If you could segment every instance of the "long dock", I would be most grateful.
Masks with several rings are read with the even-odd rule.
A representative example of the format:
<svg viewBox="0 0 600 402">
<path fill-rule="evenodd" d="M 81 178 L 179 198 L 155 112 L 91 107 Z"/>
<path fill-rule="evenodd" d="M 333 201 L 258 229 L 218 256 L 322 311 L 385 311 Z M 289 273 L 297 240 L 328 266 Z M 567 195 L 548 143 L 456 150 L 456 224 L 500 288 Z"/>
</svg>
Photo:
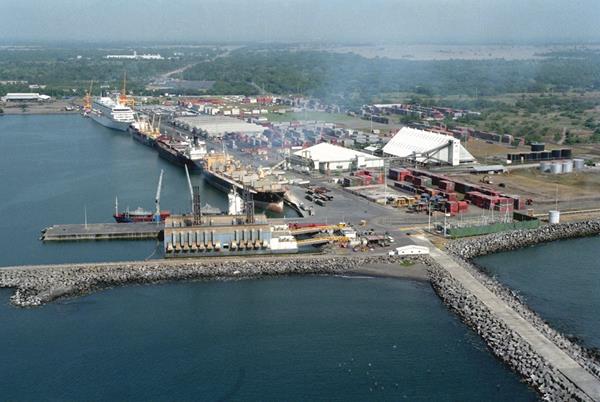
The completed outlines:
<svg viewBox="0 0 600 402">
<path fill-rule="evenodd" d="M 160 232 L 164 229 L 164 225 L 151 222 L 145 222 L 141 223 L 114 223 L 76 224 L 54 225 L 42 230 L 41 241 L 67 241 L 100 240 L 127 240 L 150 239 L 157 239 Z"/>
<path fill-rule="evenodd" d="M 509 328 L 520 336 L 524 341 L 528 343 L 535 352 L 561 373 L 578 388 L 594 401 L 600 401 L 600 381 L 590 373 L 569 355 L 550 340 L 532 324 L 526 320 L 503 300 L 492 292 L 470 273 L 445 253 L 437 248 L 422 236 L 415 236 L 413 239 L 430 248 L 430 256 L 471 294 L 477 298 L 500 320 Z"/>
</svg>

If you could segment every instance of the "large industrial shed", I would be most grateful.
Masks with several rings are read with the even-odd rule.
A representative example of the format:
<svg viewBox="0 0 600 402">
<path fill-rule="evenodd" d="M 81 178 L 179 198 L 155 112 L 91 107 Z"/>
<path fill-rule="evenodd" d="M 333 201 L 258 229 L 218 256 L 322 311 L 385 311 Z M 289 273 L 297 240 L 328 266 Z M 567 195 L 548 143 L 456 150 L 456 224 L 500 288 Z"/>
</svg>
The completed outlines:
<svg viewBox="0 0 600 402">
<path fill-rule="evenodd" d="M 203 116 L 183 117 L 175 118 L 175 124 L 190 130 L 190 131 L 194 129 L 198 132 L 204 134 L 208 137 L 221 137 L 226 134 L 231 133 L 240 133 L 248 135 L 260 135 L 265 131 L 265 127 L 255 124 L 246 122 L 236 118 L 216 116 Z"/>
<path fill-rule="evenodd" d="M 344 172 L 353 171 L 358 169 L 377 168 L 381 168 L 385 165 L 383 159 L 366 153 L 327 143 L 320 143 L 313 146 L 294 152 L 290 158 L 290 164 L 294 169 L 308 172 L 317 170 L 323 173 L 334 172 Z"/>
<path fill-rule="evenodd" d="M 51 99 L 50 96 L 37 93 L 7 93 L 4 97 L 0 98 L 5 102 L 9 102 L 13 101 L 16 102 L 39 101 L 46 101 Z"/>
<path fill-rule="evenodd" d="M 403 127 L 383 148 L 384 155 L 410 159 L 415 159 L 419 162 L 426 163 L 433 163 L 448 164 L 454 166 L 465 163 L 470 163 L 475 162 L 475 158 L 466 150 L 459 140 L 451 136 L 407 127 Z"/>
</svg>

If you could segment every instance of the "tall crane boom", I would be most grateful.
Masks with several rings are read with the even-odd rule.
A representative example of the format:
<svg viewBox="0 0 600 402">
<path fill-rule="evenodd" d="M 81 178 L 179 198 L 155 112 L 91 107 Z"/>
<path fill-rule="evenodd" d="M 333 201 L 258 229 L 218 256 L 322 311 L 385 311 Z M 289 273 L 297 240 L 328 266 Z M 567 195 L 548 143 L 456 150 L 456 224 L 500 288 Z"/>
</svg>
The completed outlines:
<svg viewBox="0 0 600 402">
<path fill-rule="evenodd" d="M 187 165 L 184 165 L 185 170 L 188 184 L 190 194 L 191 206 L 191 213 L 193 214 L 195 213 L 194 208 L 194 195 L 193 188 L 192 186 L 188 168 Z"/>
<path fill-rule="evenodd" d="M 163 174 L 164 172 L 161 168 L 157 189 L 155 200 L 156 208 L 155 219 L 159 222 L 161 217 L 160 206 L 160 199 L 162 184 Z"/>
</svg>

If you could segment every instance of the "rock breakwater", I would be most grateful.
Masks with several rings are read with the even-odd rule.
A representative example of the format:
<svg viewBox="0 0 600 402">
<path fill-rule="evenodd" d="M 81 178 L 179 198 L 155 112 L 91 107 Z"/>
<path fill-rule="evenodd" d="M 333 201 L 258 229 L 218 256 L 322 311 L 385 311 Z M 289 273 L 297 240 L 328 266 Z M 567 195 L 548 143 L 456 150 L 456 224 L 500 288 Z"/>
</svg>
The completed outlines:
<svg viewBox="0 0 600 402">
<path fill-rule="evenodd" d="M 11 301 L 14 305 L 23 307 L 38 306 L 58 298 L 84 295 L 100 289 L 128 284 L 186 280 L 235 279 L 282 275 L 319 274 L 338 274 L 351 272 L 362 265 L 397 261 L 398 257 L 383 256 L 333 257 L 316 256 L 307 258 L 232 259 L 222 259 L 175 261 L 160 260 L 140 262 L 118 263 L 74 264 L 5 268 L 0 270 L 0 287 L 14 288 L 15 292 L 11 297 Z"/>
<path fill-rule="evenodd" d="M 474 258 L 493 253 L 512 250 L 552 241 L 591 236 L 600 234 L 600 221 L 594 220 L 545 226 L 531 230 L 519 230 L 454 241 L 448 244 L 446 248 L 452 256 L 454 260 L 522 317 L 530 323 L 547 338 L 595 376 L 600 379 L 600 364 L 596 352 L 572 341 L 553 328 L 526 305 L 525 301 L 517 294 L 500 283 L 494 278 L 489 276 L 472 262 Z"/>
<path fill-rule="evenodd" d="M 453 311 L 469 326 L 482 337 L 489 347 L 497 357 L 522 376 L 526 382 L 538 390 L 545 400 L 554 401 L 592 401 L 589 397 L 532 349 L 531 345 L 525 341 L 494 314 L 476 297 L 470 293 L 457 281 L 450 276 L 447 271 L 433 261 L 429 262 L 429 270 L 432 286 L 444 303 Z"/>
<path fill-rule="evenodd" d="M 503 251 L 508 251 L 530 246 L 541 243 L 559 240 L 582 237 L 591 236 L 600 234 L 600 220 L 586 221 L 542 226 L 536 229 L 526 230 L 518 230 L 487 235 L 469 239 L 463 239 L 450 242 L 447 246 L 447 250 L 461 258 L 469 260 L 476 257 Z"/>
</svg>

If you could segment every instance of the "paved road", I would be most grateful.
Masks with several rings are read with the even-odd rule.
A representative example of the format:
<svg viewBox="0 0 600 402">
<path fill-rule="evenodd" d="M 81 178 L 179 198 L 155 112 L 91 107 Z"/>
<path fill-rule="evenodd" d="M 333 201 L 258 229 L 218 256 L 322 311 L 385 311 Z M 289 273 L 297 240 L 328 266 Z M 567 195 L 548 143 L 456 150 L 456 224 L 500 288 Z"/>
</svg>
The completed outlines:
<svg viewBox="0 0 600 402">
<path fill-rule="evenodd" d="M 519 334 L 524 340 L 528 342 L 535 351 L 557 369 L 591 398 L 600 402 L 600 381 L 580 365 L 514 310 L 509 306 L 445 253 L 435 247 L 423 236 L 412 237 L 420 243 L 429 247 L 431 256 L 442 267 L 467 290 L 483 303 L 500 319 L 510 328 Z"/>
</svg>

